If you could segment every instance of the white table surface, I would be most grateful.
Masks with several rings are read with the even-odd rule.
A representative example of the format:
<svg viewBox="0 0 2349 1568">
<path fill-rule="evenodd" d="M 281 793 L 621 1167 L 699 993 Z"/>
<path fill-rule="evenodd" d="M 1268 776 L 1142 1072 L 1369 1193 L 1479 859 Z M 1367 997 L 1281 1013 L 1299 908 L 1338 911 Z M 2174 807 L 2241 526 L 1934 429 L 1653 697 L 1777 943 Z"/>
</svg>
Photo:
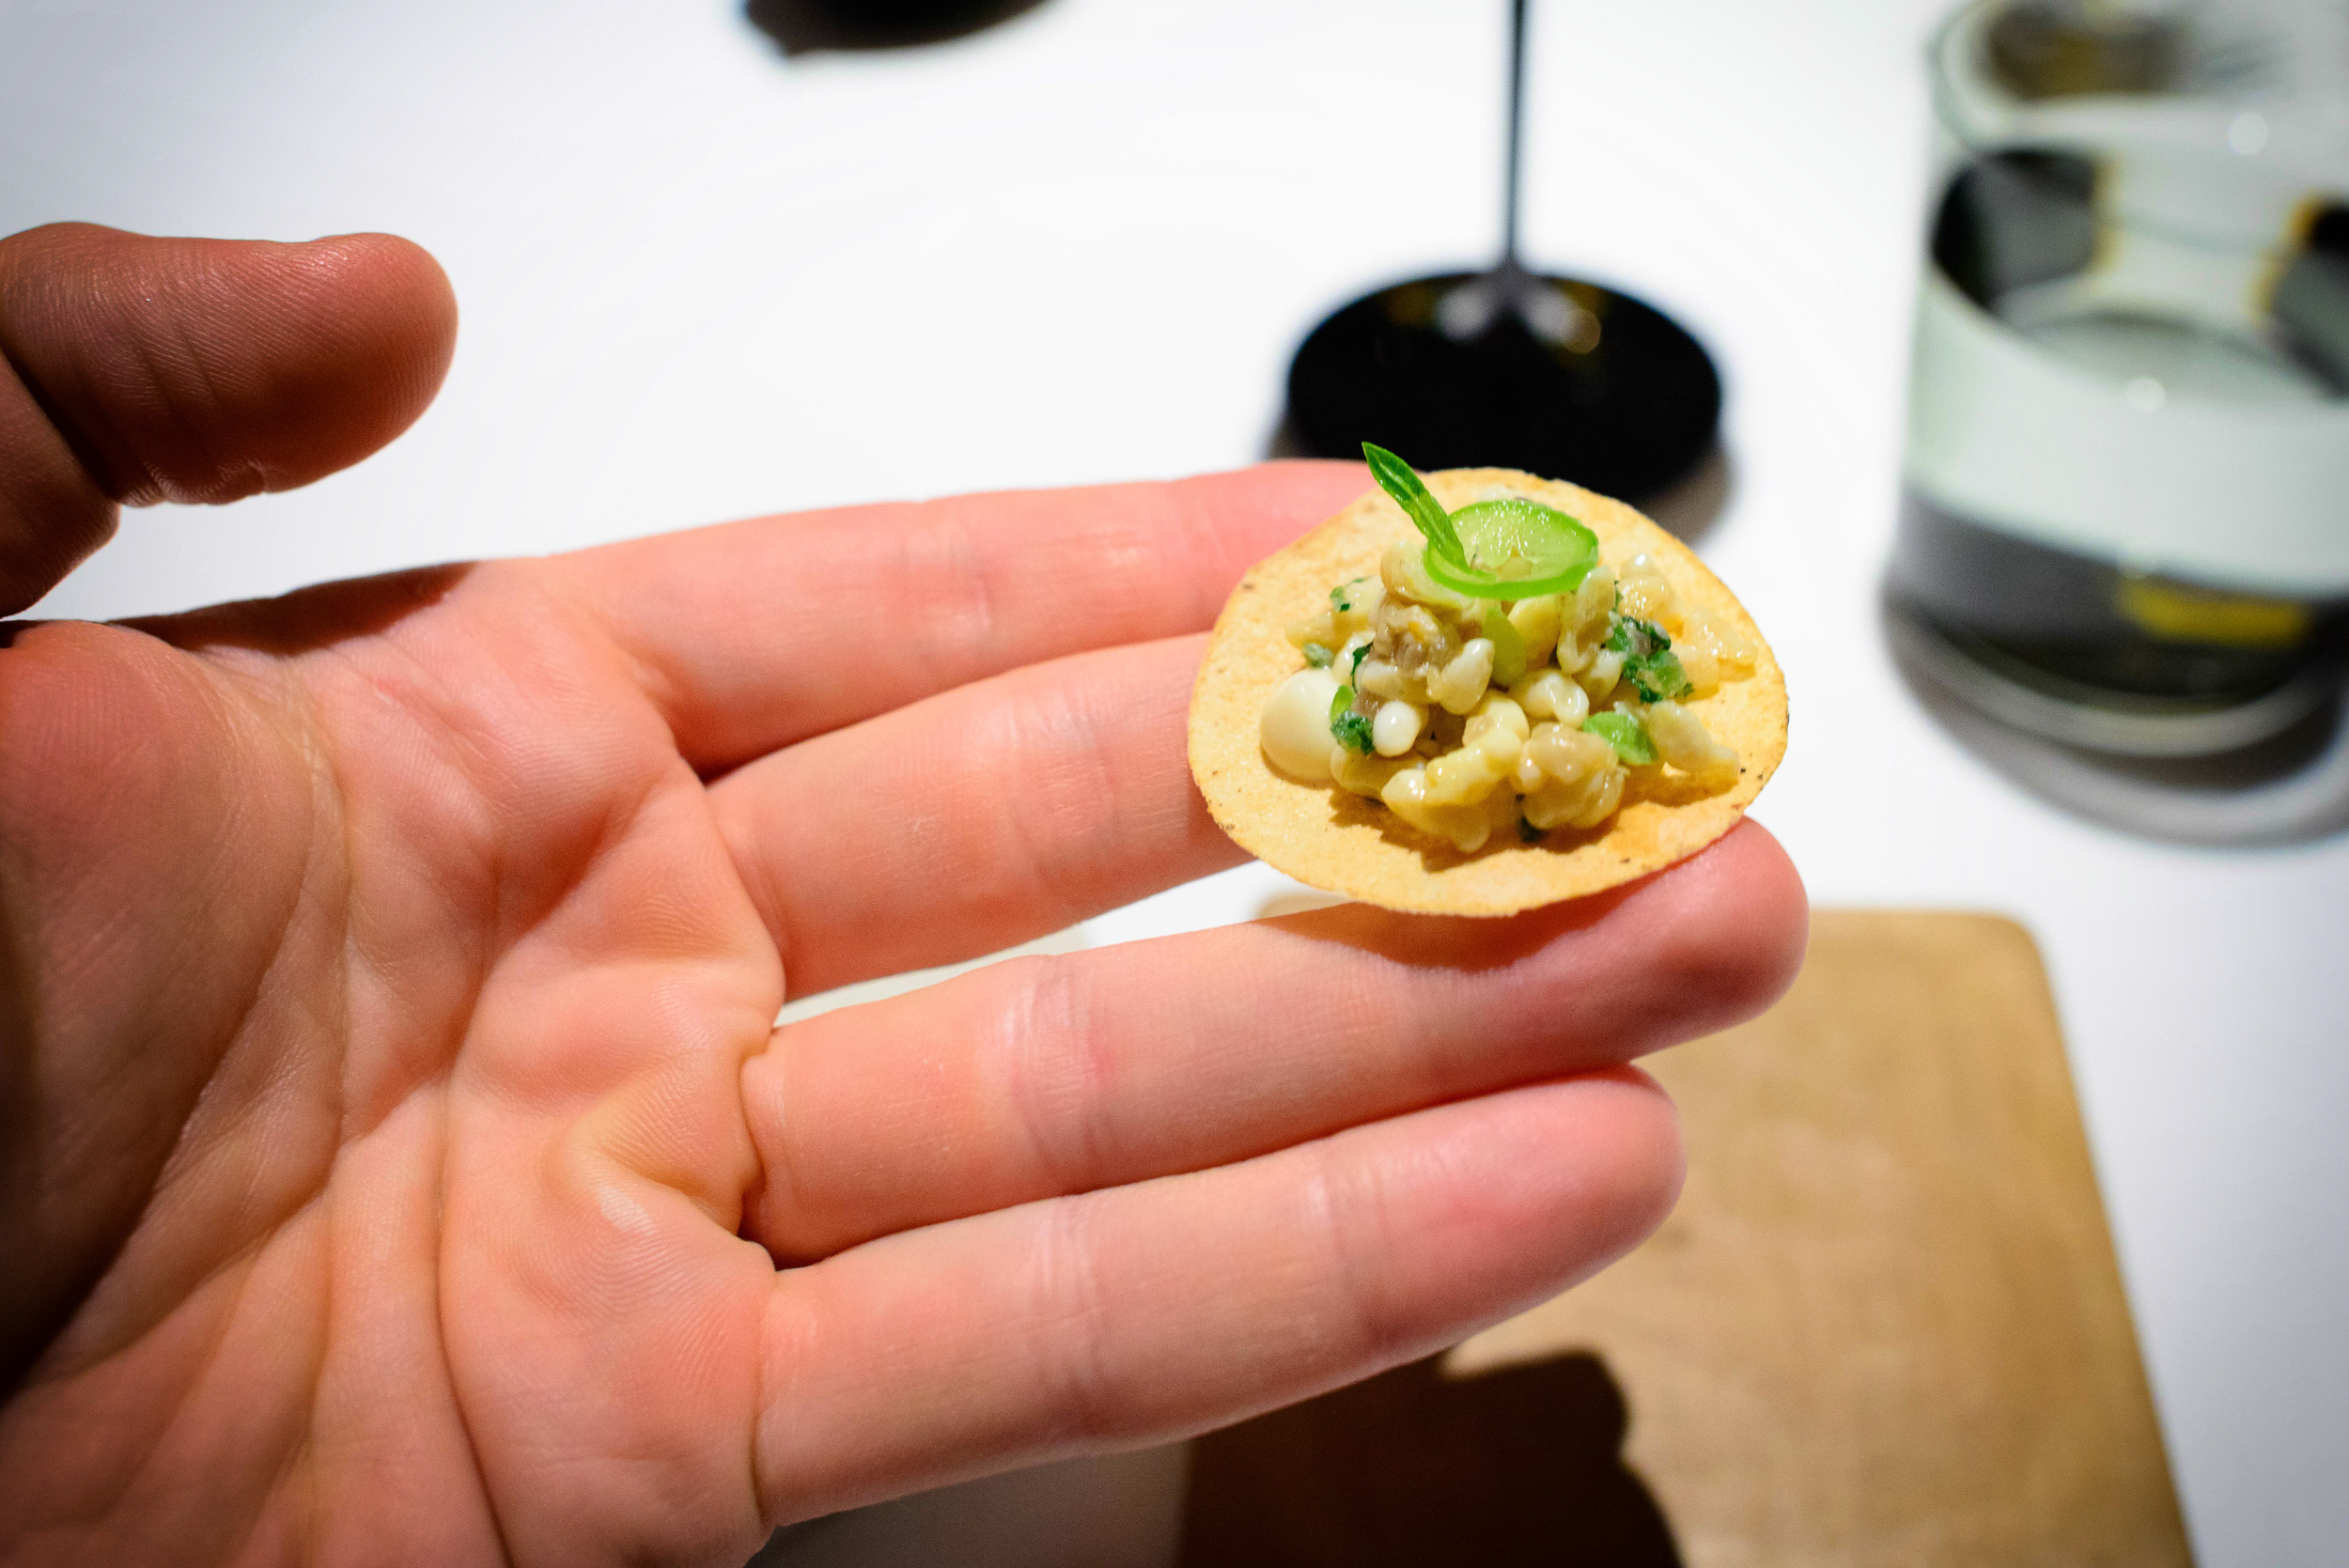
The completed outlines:
<svg viewBox="0 0 2349 1568">
<path fill-rule="evenodd" d="M 146 512 L 37 613 L 93 616 L 161 610 L 454 556 L 527 552 L 810 504 L 1181 474 L 1253 460 L 1275 424 L 1287 353 L 1319 312 L 1376 282 L 1482 258 L 1494 234 L 1503 7 L 1420 0 L 1055 0 L 972 39 L 913 53 L 784 57 L 727 0 L 0 0 L 0 232 L 71 217 L 152 231 L 288 238 L 388 228 L 435 251 L 465 310 L 459 355 L 440 403 L 403 442 L 350 474 L 222 513 Z M 2349 1545 L 2349 842 L 2243 854 L 2161 847 L 2088 826 L 2020 794 L 1935 726 L 1892 673 L 1873 609 L 1894 510 L 1906 334 L 1923 199 L 1922 41 L 1938 0 L 1695 0 L 1616 6 L 1552 0 L 1536 12 L 1526 234 L 1536 260 L 1632 284 L 1700 332 L 1725 365 L 1733 494 L 1703 549 L 1769 629 L 1795 694 L 1794 748 L 1760 807 L 1824 904 L 1960 907 L 2013 913 L 2047 955 L 2182 1495 L 2205 1568 L 2337 1564 Z M 1267 884 L 1242 871 L 1094 923 L 1095 941 L 1244 917 Z"/>
</svg>

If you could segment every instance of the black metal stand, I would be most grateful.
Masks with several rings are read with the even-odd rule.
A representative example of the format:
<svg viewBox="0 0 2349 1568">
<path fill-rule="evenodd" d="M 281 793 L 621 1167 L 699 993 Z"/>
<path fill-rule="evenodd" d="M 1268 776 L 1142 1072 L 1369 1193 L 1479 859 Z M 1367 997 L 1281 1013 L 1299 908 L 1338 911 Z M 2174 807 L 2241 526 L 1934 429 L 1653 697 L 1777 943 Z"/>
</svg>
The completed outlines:
<svg viewBox="0 0 2349 1568">
<path fill-rule="evenodd" d="M 1385 287 L 1344 306 L 1315 328 L 1299 349 L 1289 371 L 1287 421 L 1291 446 L 1309 456 L 1355 457 L 1365 440 L 1388 446 L 1420 468 L 1512 466 L 1633 500 L 1650 496 L 1690 473 L 1713 447 L 1720 403 L 1720 380 L 1702 345 L 1670 318 L 1628 294 L 1595 284 L 1532 272 L 1518 258 L 1527 0 L 1513 0 L 1501 255 L 1491 270 L 1424 277 Z"/>
</svg>

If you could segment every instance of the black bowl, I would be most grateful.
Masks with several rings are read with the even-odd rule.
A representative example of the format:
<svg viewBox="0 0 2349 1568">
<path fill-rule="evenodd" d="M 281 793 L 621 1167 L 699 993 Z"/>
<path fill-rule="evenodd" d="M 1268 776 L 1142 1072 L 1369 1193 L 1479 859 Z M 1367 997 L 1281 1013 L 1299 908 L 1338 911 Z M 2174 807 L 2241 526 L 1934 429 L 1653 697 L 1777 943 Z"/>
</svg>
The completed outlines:
<svg viewBox="0 0 2349 1568">
<path fill-rule="evenodd" d="M 1636 503 L 1689 474 L 1714 445 L 1721 398 L 1720 380 L 1703 348 L 1673 320 L 1633 296 L 1582 281 L 1503 272 L 1430 276 L 1384 287 L 1343 307 L 1315 329 L 1298 351 L 1289 373 L 1287 424 L 1290 448 L 1308 456 L 1358 458 L 1364 440 L 1388 447 L 1420 469 L 1507 466 L 1574 482 Z"/>
</svg>

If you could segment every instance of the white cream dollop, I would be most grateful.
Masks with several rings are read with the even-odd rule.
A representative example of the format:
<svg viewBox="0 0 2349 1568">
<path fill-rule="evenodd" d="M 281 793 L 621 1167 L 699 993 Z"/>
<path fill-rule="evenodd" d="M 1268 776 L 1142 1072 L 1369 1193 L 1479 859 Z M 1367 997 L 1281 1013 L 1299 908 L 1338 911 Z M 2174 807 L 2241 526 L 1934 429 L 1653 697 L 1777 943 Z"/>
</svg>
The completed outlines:
<svg viewBox="0 0 2349 1568">
<path fill-rule="evenodd" d="M 1277 689 L 1263 709 L 1259 740 L 1266 755 L 1279 770 L 1305 782 L 1325 783 L 1330 780 L 1330 756 L 1336 742 L 1330 724 L 1330 711 L 1342 683 L 1330 669 L 1306 669 L 1292 675 Z"/>
</svg>

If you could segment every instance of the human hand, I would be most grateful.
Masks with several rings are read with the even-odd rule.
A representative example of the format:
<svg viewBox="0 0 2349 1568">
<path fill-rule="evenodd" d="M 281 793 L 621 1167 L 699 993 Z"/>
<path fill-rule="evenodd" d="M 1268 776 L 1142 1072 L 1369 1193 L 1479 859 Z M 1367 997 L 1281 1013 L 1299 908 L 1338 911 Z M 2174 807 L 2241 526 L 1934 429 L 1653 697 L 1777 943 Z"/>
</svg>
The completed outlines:
<svg viewBox="0 0 2349 1568">
<path fill-rule="evenodd" d="M 937 987 L 770 1031 L 786 997 L 998 949 L 1239 859 L 1204 812 L 1184 768 L 1184 714 L 1204 629 L 1241 569 L 1361 489 L 1359 468 L 1299 464 L 1190 481 L 772 518 L 552 558 L 428 570 L 125 626 L 19 626 L 0 660 L 0 1545 L 21 1560 L 742 1561 L 776 1524 L 1010 1465 L 1180 1436 L 1404 1361 L 1552 1293 L 1634 1244 L 1670 1206 L 1680 1161 L 1670 1107 L 1628 1060 L 1757 1010 L 1791 977 L 1804 928 L 1800 885 L 1758 827 L 1630 888 L 1501 922 L 1406 918 L 1358 907 L 988 969 Z M 428 257 L 381 236 L 283 247 L 152 241 L 74 227 L 0 243 L 0 613 L 27 604 L 111 527 L 111 498 L 210 500 L 308 480 L 364 456 L 420 412 L 448 359 L 454 305 Z"/>
</svg>

